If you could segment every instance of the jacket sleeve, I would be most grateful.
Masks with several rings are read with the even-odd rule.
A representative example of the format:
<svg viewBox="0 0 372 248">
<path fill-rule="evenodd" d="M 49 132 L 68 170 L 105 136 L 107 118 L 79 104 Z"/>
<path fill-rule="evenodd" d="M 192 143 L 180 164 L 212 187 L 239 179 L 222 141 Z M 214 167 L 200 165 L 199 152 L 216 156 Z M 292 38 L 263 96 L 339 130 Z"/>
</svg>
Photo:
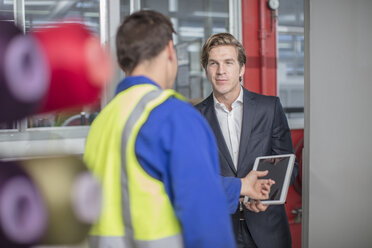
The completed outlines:
<svg viewBox="0 0 372 248">
<path fill-rule="evenodd" d="M 290 130 L 286 117 L 281 104 L 279 98 L 275 97 L 275 111 L 272 132 L 272 150 L 273 154 L 285 154 L 294 153 L 293 147 Z M 298 163 L 296 159 L 291 178 L 291 184 L 293 184 L 298 172 Z"/>
<path fill-rule="evenodd" d="M 219 174 L 219 170 L 217 148 L 214 137 L 207 123 L 198 115 L 194 114 L 195 109 L 190 109 L 189 113 L 183 113 L 183 118 L 182 125 L 177 123 L 177 117 L 172 124 L 173 136 L 170 141 L 169 148 L 171 149 L 170 164 L 170 174 L 173 182 L 171 182 L 174 196 L 174 207 L 182 226 L 185 244 L 185 247 L 193 248 L 198 247 L 234 247 L 234 241 L 226 197 Z"/>
<path fill-rule="evenodd" d="M 214 136 L 209 126 L 199 113 L 191 105 L 173 100 L 167 105 L 159 107 L 150 114 L 149 119 L 140 131 L 136 144 L 136 153 L 141 165 L 149 174 L 162 181 L 181 225 L 185 248 L 213 248 L 236 247 L 226 197 L 223 187 L 224 183 L 234 185 L 234 182 L 223 182 L 219 174 L 218 153 Z"/>
<path fill-rule="evenodd" d="M 241 180 L 240 178 L 232 177 L 225 177 L 221 176 L 222 183 L 227 200 L 229 213 L 234 214 L 237 209 L 240 195 L 241 185 Z"/>
</svg>

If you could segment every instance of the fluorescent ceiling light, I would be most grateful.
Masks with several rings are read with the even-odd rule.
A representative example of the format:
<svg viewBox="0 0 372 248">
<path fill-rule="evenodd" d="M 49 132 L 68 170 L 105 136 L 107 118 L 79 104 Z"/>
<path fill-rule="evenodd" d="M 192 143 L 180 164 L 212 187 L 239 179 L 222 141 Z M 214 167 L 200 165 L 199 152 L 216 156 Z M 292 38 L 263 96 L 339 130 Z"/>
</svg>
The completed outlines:
<svg viewBox="0 0 372 248">
<path fill-rule="evenodd" d="M 99 13 L 97 12 L 85 12 L 83 13 L 84 17 L 99 17 Z"/>
<path fill-rule="evenodd" d="M 56 1 L 28 1 L 26 0 L 24 1 L 26 6 L 46 6 L 55 5 L 56 3 Z"/>
<path fill-rule="evenodd" d="M 194 11 L 193 14 L 195 16 L 206 17 L 223 18 L 228 18 L 228 13 L 222 12 L 215 12 L 199 11 Z"/>
<path fill-rule="evenodd" d="M 50 11 L 46 10 L 27 10 L 26 13 L 26 15 L 46 15 L 50 14 Z"/>
<path fill-rule="evenodd" d="M 56 1 L 46 1 L 48 0 L 44 1 L 40 0 L 36 1 L 26 0 L 24 1 L 25 5 L 30 6 L 41 6 L 52 5 L 56 4 Z M 4 5 L 12 5 L 14 4 L 14 0 L 4 0 Z"/>
<path fill-rule="evenodd" d="M 278 32 L 281 33 L 296 33 L 303 34 L 304 32 L 304 28 L 302 27 L 298 27 L 282 26 L 278 26 L 277 29 Z"/>
</svg>

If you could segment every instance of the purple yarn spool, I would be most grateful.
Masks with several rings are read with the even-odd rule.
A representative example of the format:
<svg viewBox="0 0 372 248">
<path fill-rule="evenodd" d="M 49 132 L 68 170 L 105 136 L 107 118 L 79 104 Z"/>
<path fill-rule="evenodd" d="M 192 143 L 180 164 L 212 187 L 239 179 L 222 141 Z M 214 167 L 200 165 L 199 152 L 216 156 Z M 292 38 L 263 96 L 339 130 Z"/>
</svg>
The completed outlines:
<svg viewBox="0 0 372 248">
<path fill-rule="evenodd" d="M 98 218 L 100 216 L 102 204 L 102 192 L 101 185 L 95 177 L 90 172 L 86 171 L 80 173 L 75 180 L 72 193 L 72 201 L 73 209 L 77 219 L 84 223 L 93 224 Z"/>
<path fill-rule="evenodd" d="M 36 112 L 38 106 L 48 90 L 49 82 L 49 69 L 44 55 L 38 44 L 37 40 L 30 35 L 23 35 L 20 29 L 10 22 L 0 21 L 0 109 L 0 122 L 19 119 Z"/>
<path fill-rule="evenodd" d="M 29 247 L 37 243 L 45 232 L 47 225 L 47 219 L 45 206 L 40 194 L 29 177 L 20 167 L 16 162 L 0 162 L 0 247 Z"/>
</svg>

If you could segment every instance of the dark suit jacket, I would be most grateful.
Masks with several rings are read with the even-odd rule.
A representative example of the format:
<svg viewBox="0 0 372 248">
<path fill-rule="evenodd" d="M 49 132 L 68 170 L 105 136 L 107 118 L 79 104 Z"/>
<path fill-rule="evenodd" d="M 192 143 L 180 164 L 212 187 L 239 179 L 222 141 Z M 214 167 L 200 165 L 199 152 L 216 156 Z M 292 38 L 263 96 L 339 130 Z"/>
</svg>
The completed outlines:
<svg viewBox="0 0 372 248">
<path fill-rule="evenodd" d="M 213 95 L 212 94 L 202 102 L 195 106 L 205 117 L 209 123 L 217 139 L 219 154 L 221 173 L 222 176 L 244 178 L 252 169 L 256 157 L 260 156 L 280 154 L 294 153 L 290 132 L 286 118 L 278 97 L 260 95 L 244 89 L 243 100 L 243 116 L 237 170 L 236 170 L 219 126 L 214 107 Z M 248 228 L 255 242 L 259 248 L 272 248 L 281 247 L 286 248 L 291 247 L 291 239 L 288 222 L 285 210 L 284 205 L 271 205 L 265 212 L 255 213 L 245 209 L 244 214 Z M 234 228 L 235 230 L 239 224 L 239 208 L 232 216 Z M 293 170 L 292 183 L 297 173 L 297 162 Z"/>
</svg>

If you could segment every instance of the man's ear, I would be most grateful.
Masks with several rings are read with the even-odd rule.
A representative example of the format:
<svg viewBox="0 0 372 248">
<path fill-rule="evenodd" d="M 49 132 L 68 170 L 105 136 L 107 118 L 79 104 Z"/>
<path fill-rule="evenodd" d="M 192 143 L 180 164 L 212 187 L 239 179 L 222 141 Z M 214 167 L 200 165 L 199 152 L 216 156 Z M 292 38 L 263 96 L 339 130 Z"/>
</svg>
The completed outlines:
<svg viewBox="0 0 372 248">
<path fill-rule="evenodd" d="M 243 78 L 245 71 L 245 64 L 243 64 L 240 68 L 239 77 Z"/>
<path fill-rule="evenodd" d="M 173 61 L 177 60 L 177 56 L 175 48 L 173 41 L 174 40 L 170 40 L 167 45 L 168 57 L 171 61 Z"/>
</svg>

